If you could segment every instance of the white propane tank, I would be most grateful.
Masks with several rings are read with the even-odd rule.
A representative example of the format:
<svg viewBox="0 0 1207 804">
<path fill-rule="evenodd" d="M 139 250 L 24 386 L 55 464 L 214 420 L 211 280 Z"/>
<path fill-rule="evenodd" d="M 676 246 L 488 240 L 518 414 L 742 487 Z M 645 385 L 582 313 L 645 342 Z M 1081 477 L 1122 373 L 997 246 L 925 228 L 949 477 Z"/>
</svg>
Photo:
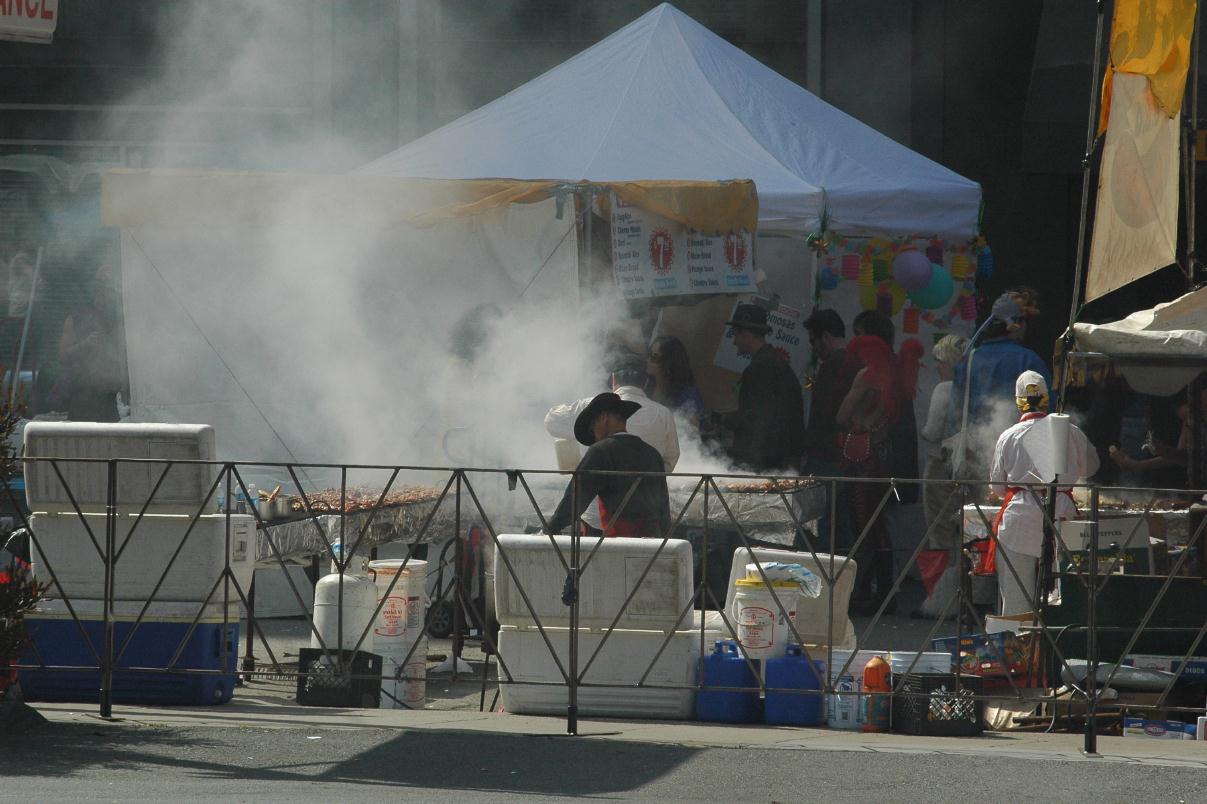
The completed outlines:
<svg viewBox="0 0 1207 804">
<path fill-rule="evenodd" d="M 331 574 L 319 579 L 315 588 L 313 621 L 315 632 L 311 636 L 311 647 L 321 649 L 320 635 L 328 650 L 342 649 L 352 650 L 373 619 L 377 601 L 376 585 L 366 577 L 347 574 L 343 575 L 343 618 L 342 641 L 339 634 L 340 612 L 340 574 Z M 359 647 L 361 651 L 372 652 L 374 648 L 374 631 L 370 629 Z"/>
</svg>

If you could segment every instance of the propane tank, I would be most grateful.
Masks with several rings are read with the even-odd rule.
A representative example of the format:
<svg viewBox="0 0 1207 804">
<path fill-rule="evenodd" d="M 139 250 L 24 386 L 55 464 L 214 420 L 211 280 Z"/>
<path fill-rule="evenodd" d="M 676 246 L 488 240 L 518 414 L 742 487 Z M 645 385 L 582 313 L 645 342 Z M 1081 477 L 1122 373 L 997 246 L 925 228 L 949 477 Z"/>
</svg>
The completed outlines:
<svg viewBox="0 0 1207 804">
<path fill-rule="evenodd" d="M 342 642 L 339 635 L 339 627 L 341 611 L 340 598 L 340 575 L 336 573 L 325 576 L 318 581 L 315 588 L 313 622 L 316 633 L 311 635 L 311 648 L 322 648 L 319 637 L 329 650 L 352 650 L 367 628 L 368 633 L 358 650 L 369 652 L 373 650 L 373 631 L 368 627 L 374 616 L 377 601 L 376 584 L 365 576 L 343 574 L 342 629 Z"/>
</svg>

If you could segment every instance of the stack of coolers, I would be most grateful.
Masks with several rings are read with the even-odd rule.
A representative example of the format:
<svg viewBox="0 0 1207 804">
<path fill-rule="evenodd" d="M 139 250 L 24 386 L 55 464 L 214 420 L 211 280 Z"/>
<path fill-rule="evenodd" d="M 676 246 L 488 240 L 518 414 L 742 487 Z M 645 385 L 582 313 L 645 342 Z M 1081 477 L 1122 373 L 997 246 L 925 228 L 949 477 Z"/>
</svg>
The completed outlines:
<svg viewBox="0 0 1207 804">
<path fill-rule="evenodd" d="M 620 538 L 581 538 L 579 546 L 583 568 L 578 585 L 579 620 L 577 666 L 581 686 L 577 690 L 577 712 L 586 716 L 688 719 L 693 716 L 697 666 L 701 653 L 701 631 L 693 628 L 693 563 L 690 542 L 679 540 Z M 495 560 L 495 601 L 500 630 L 498 643 L 500 690 L 504 711 L 520 714 L 565 714 L 568 702 L 567 677 L 570 673 L 570 607 L 563 602 L 571 544 L 570 537 L 539 535 L 500 535 Z M 720 631 L 706 632 L 704 642 L 710 650 Z"/>
<path fill-rule="evenodd" d="M 26 496 L 31 513 L 33 571 L 39 580 L 52 583 L 46 597 L 26 619 L 33 642 L 21 663 L 39 667 L 21 671 L 22 688 L 30 700 L 97 701 L 100 687 L 100 666 L 105 653 L 106 555 L 112 549 L 113 701 L 121 703 L 174 704 L 214 704 L 228 701 L 233 691 L 239 640 L 239 589 L 245 594 L 250 587 L 256 548 L 254 516 L 215 513 L 213 499 L 225 492 L 225 481 L 211 494 L 220 467 L 204 464 L 174 464 L 164 473 L 169 461 L 214 461 L 214 431 L 209 425 L 31 422 L 24 431 L 26 457 L 65 459 L 25 461 Z M 106 517 L 110 465 L 116 468 L 116 522 L 110 547 Z M 148 462 L 109 462 L 113 459 L 144 459 Z"/>
</svg>

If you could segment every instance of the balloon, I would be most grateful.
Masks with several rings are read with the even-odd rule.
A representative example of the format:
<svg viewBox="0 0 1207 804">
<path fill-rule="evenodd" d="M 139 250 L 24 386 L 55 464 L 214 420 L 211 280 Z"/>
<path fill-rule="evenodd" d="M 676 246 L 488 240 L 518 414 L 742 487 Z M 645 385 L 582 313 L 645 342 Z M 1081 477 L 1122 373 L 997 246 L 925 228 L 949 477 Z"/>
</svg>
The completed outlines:
<svg viewBox="0 0 1207 804">
<path fill-rule="evenodd" d="M 874 310 L 878 309 L 878 292 L 876 286 L 863 286 L 859 288 L 860 294 L 860 305 L 862 310 Z"/>
<path fill-rule="evenodd" d="M 932 264 L 929 282 L 923 287 L 917 290 L 909 291 L 909 298 L 916 305 L 924 309 L 932 310 L 943 307 L 951 298 L 954 288 L 951 276 L 945 269 L 938 265 Z"/>
<path fill-rule="evenodd" d="M 926 287 L 931 280 L 931 262 L 923 253 L 915 249 L 908 249 L 900 253 L 894 258 L 892 266 L 892 274 L 898 283 L 908 292 L 919 291 Z"/>
</svg>

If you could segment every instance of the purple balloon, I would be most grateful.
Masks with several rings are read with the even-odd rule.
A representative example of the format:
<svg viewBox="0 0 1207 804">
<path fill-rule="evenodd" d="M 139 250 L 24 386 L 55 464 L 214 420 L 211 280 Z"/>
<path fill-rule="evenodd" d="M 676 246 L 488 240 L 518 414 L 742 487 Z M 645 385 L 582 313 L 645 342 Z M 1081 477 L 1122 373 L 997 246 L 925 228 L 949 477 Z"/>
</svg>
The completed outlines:
<svg viewBox="0 0 1207 804">
<path fill-rule="evenodd" d="M 908 249 L 897 254 L 893 261 L 892 274 L 897 283 L 908 292 L 920 290 L 929 284 L 932 276 L 931 262 L 924 253 L 915 249 Z"/>
</svg>

